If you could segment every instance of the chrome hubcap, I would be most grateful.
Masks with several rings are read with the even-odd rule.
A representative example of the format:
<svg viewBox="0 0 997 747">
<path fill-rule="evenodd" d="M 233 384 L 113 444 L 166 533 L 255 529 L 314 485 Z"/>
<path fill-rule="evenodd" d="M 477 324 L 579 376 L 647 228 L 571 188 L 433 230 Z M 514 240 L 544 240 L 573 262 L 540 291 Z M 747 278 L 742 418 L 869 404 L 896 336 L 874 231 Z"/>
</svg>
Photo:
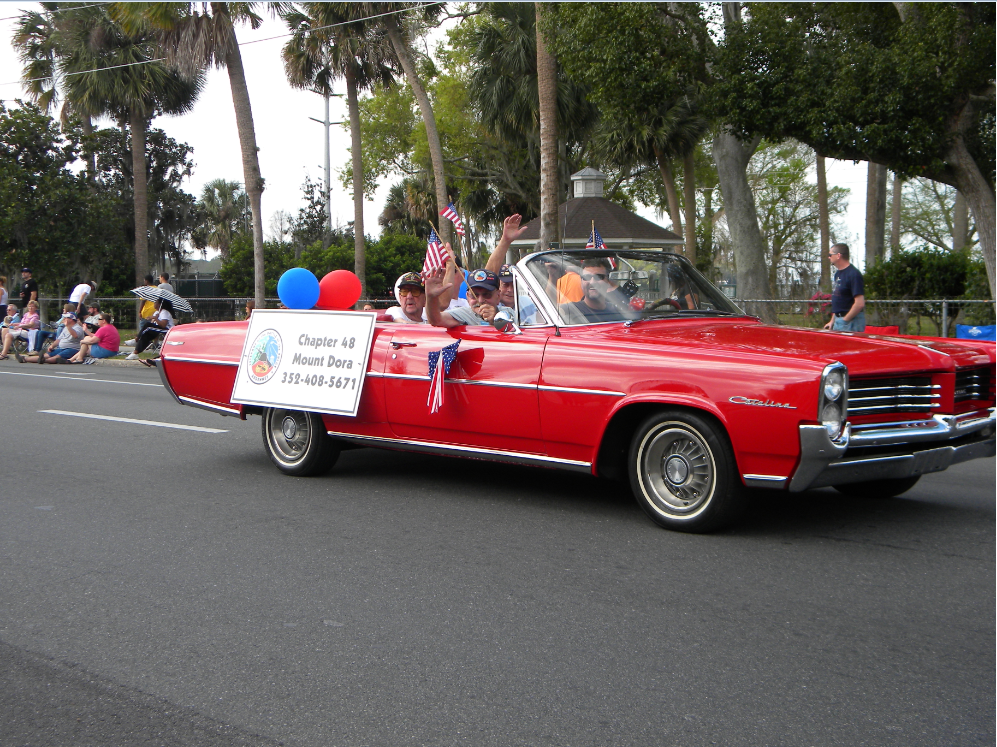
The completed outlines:
<svg viewBox="0 0 997 747">
<path fill-rule="evenodd" d="M 272 412 L 269 429 L 271 443 L 276 456 L 286 462 L 293 462 L 303 457 L 309 440 L 309 427 L 306 415 L 302 412 L 277 410 Z"/>
<path fill-rule="evenodd" d="M 687 515 L 696 513 L 708 503 L 714 493 L 716 469 L 711 451 L 700 434 L 682 423 L 663 423 L 644 438 L 639 455 L 639 464 L 644 492 L 658 511 L 671 515 Z"/>
</svg>

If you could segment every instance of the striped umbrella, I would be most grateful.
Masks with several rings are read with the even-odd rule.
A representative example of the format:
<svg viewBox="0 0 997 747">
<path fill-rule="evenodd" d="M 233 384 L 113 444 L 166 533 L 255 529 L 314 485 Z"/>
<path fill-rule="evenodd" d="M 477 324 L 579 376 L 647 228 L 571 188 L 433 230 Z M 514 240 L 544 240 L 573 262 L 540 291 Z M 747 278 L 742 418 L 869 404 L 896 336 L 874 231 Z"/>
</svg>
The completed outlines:
<svg viewBox="0 0 997 747">
<path fill-rule="evenodd" d="M 181 312 L 192 313 L 193 311 L 192 307 L 188 301 L 182 297 L 172 292 L 160 288 L 149 286 L 142 286 L 131 290 L 132 293 L 144 300 L 152 301 L 161 300 L 170 301 L 174 309 Z"/>
</svg>

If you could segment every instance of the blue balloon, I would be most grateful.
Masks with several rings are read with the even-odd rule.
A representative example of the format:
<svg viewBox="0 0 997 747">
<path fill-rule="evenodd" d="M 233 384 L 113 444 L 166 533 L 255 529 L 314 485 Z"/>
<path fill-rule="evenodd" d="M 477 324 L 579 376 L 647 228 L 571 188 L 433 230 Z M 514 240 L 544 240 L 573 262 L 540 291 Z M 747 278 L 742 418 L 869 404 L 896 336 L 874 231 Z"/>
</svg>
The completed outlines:
<svg viewBox="0 0 997 747">
<path fill-rule="evenodd" d="M 277 293 L 282 303 L 289 309 L 310 309 L 315 306 L 319 298 L 320 290 L 319 282 L 315 275 L 307 269 L 298 267 L 290 269 L 283 273 L 278 282 Z"/>
<path fill-rule="evenodd" d="M 461 284 L 458 295 L 459 298 L 466 299 L 467 295 L 468 287 L 466 281 Z"/>
</svg>

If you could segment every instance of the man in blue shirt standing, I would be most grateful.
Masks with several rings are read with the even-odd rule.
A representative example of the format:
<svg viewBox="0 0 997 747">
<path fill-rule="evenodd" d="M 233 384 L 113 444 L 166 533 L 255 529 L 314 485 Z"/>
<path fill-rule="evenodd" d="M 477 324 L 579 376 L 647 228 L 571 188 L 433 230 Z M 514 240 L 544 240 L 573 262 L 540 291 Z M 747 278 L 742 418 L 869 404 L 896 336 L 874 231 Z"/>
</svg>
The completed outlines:
<svg viewBox="0 0 997 747">
<path fill-rule="evenodd" d="M 865 304 L 863 276 L 859 270 L 849 263 L 849 247 L 845 244 L 836 244 L 829 249 L 829 263 L 835 267 L 831 304 L 832 308 L 832 317 L 824 328 L 840 331 L 863 332 L 866 326 L 864 310 Z"/>
</svg>

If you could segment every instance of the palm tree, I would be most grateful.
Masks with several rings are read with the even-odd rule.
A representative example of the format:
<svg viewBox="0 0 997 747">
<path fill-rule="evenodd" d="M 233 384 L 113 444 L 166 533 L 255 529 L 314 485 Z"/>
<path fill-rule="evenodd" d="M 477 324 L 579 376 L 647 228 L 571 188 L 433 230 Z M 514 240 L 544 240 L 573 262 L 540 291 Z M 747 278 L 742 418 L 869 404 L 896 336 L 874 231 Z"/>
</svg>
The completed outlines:
<svg viewBox="0 0 997 747">
<path fill-rule="evenodd" d="M 151 118 L 163 113 L 180 114 L 190 110 L 203 84 L 203 74 L 185 75 L 158 60 L 154 42 L 148 34 L 140 32 L 130 33 L 114 22 L 103 7 L 85 6 L 62 9 L 54 5 L 47 10 L 48 39 L 43 46 L 28 47 L 41 39 L 40 33 L 22 35 L 22 61 L 27 55 L 42 68 L 49 63 L 51 86 L 38 94 L 50 104 L 56 99 L 55 79 L 61 79 L 67 105 L 73 111 L 87 117 L 107 115 L 129 123 L 131 134 L 135 236 L 136 283 L 140 285 L 148 267 L 149 242 L 146 146 L 146 132 Z M 27 17 L 22 17 L 22 30 L 27 31 L 30 23 L 40 32 L 43 27 Z"/>
<path fill-rule="evenodd" d="M 223 260 L 227 258 L 237 223 L 245 212 L 246 204 L 246 195 L 239 182 L 216 179 L 204 185 L 199 205 L 203 218 L 202 231 L 199 237 L 204 246 L 209 246 L 216 249 L 221 253 Z"/>
<path fill-rule="evenodd" d="M 427 23 L 433 23 L 442 11 L 442 3 L 396 3 L 371 2 L 354 4 L 368 17 L 378 16 L 377 23 L 384 31 L 416 99 L 425 125 L 432 166 L 437 210 L 448 204 L 448 198 L 443 155 L 433 107 L 416 68 L 409 39 L 409 32 L 400 20 L 399 11 L 409 10 L 418 12 L 418 17 L 413 13 L 408 16 L 409 20 Z M 450 224 L 443 220 L 440 224 L 440 237 L 445 243 L 451 240 Z"/>
<path fill-rule="evenodd" d="M 548 52 L 540 24 L 541 4 L 535 2 L 536 24 L 536 52 L 537 66 L 541 169 L 540 245 L 538 249 L 542 251 L 548 248 L 552 240 L 559 239 L 558 222 L 558 144 L 557 113 L 557 60 Z"/>
<path fill-rule="evenodd" d="M 185 2 L 121 3 L 109 4 L 109 12 L 129 28 L 152 28 L 169 62 L 189 71 L 205 70 L 212 65 L 225 68 L 228 72 L 243 162 L 245 190 L 249 197 L 252 214 L 254 253 L 254 292 L 257 308 L 263 308 L 265 303 L 262 197 L 264 182 L 261 174 L 251 104 L 241 55 L 235 30 L 235 22 L 246 22 L 257 29 L 263 19 L 253 11 L 254 3 L 216 2 L 205 3 Z M 271 8 L 277 10 L 282 4 L 272 2 Z"/>
<path fill-rule="evenodd" d="M 355 273 L 361 281 L 361 298 L 366 297 L 363 170 L 358 93 L 379 84 L 388 86 L 393 80 L 390 49 L 383 31 L 357 18 L 362 18 L 362 7 L 352 3 L 300 2 L 301 11 L 286 12 L 282 15 L 294 34 L 282 51 L 287 78 L 293 87 L 313 89 L 327 96 L 331 94 L 333 80 L 341 76 L 346 83 L 351 135 L 354 211 Z"/>
</svg>

